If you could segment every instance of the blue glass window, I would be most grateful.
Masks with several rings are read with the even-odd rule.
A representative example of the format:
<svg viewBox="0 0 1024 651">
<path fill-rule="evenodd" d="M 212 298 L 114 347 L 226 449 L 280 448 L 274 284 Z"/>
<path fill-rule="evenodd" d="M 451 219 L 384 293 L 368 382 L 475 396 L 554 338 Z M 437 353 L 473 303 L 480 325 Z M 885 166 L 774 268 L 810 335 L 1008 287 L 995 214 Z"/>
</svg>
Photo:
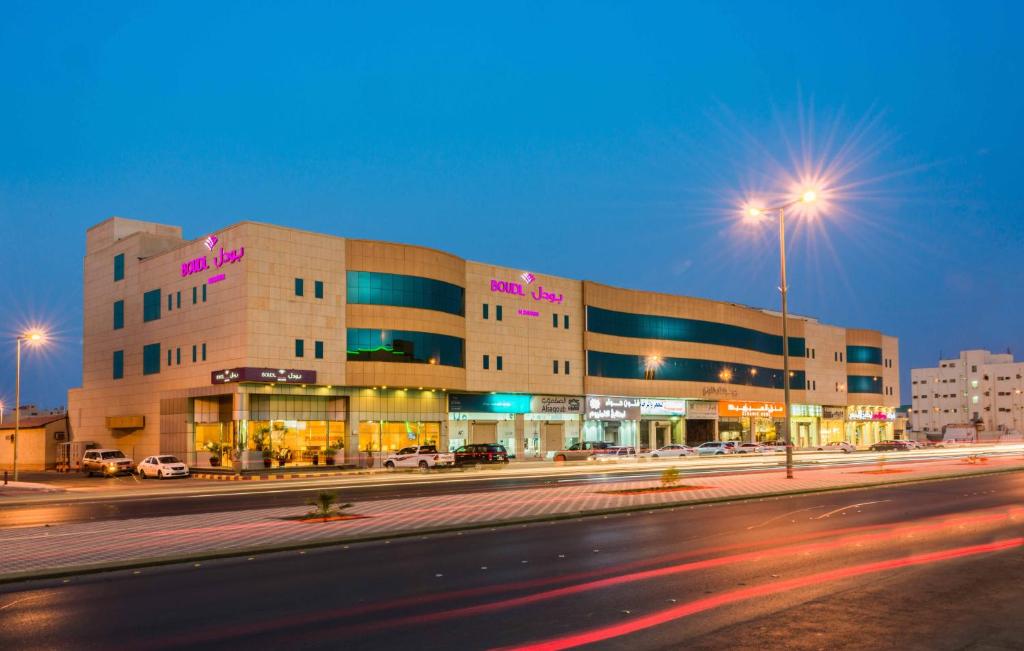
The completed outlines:
<svg viewBox="0 0 1024 651">
<path fill-rule="evenodd" d="M 881 376 L 863 376 L 851 375 L 847 377 L 847 387 L 848 393 L 863 393 L 882 394 L 882 389 L 883 385 Z"/>
<path fill-rule="evenodd" d="M 406 331 L 351 328 L 347 330 L 347 360 L 352 361 L 376 361 L 437 364 L 449 366 L 464 367 L 464 342 L 461 338 L 440 334 Z"/>
<path fill-rule="evenodd" d="M 202 361 L 206 361 L 207 357 L 207 347 L 206 343 L 202 343 L 201 346 L 201 359 Z"/>
<path fill-rule="evenodd" d="M 324 285 L 323 281 L 317 280 L 314 283 L 314 294 L 315 298 L 320 299 L 324 299 Z"/>
<path fill-rule="evenodd" d="M 157 289 L 144 293 L 144 322 L 161 319 L 161 290 Z"/>
<path fill-rule="evenodd" d="M 489 355 L 485 354 L 482 359 L 482 366 L 483 370 L 489 370 L 490 363 L 489 365 L 490 358 Z"/>
<path fill-rule="evenodd" d="M 192 304 L 196 304 L 197 302 L 197 287 L 193 286 L 192 289 Z"/>
<path fill-rule="evenodd" d="M 846 347 L 847 357 L 847 363 L 861 363 L 882 365 L 882 348 L 866 346 L 848 346 Z"/>
<path fill-rule="evenodd" d="M 347 271 L 347 299 L 349 304 L 361 304 L 384 305 L 434 310 L 464 317 L 465 291 L 462 287 L 446 282 L 415 276 L 359 271 Z M 484 310 L 485 318 L 487 308 L 485 304 Z"/>
<path fill-rule="evenodd" d="M 300 297 L 304 295 L 304 280 L 301 278 L 295 278 L 294 283 L 294 287 L 295 295 Z"/>
<path fill-rule="evenodd" d="M 143 374 L 146 375 L 159 373 L 161 366 L 161 347 L 159 343 L 154 344 L 148 344 L 143 347 Z"/>
<path fill-rule="evenodd" d="M 300 358 L 304 356 L 304 340 L 300 339 L 295 339 L 295 356 Z"/>
<path fill-rule="evenodd" d="M 124 326 L 124 300 L 119 300 L 114 302 L 113 307 L 113 329 L 122 329 Z"/>
<path fill-rule="evenodd" d="M 324 355 L 324 345 L 323 341 L 314 341 L 314 355 L 316 359 L 323 359 Z"/>
<path fill-rule="evenodd" d="M 782 337 L 752 329 L 728 324 L 698 320 L 620 312 L 587 306 L 587 331 L 630 338 L 658 339 L 719 345 L 778 355 L 782 355 Z M 801 357 L 805 356 L 805 339 L 789 337 L 789 355 Z"/>
<path fill-rule="evenodd" d="M 783 389 L 783 373 L 781 369 L 709 360 L 665 357 L 653 372 L 654 380 L 685 381 L 742 385 L 778 389 Z M 652 374 L 647 367 L 647 356 L 629 355 L 591 351 L 587 351 L 587 375 L 595 377 L 645 380 Z M 791 371 L 791 389 L 800 390 L 805 389 L 805 375 L 803 371 Z"/>
<path fill-rule="evenodd" d="M 113 351 L 113 379 L 122 379 L 124 374 L 124 356 L 122 350 Z"/>
<path fill-rule="evenodd" d="M 119 281 L 124 279 L 125 270 L 124 261 L 125 263 L 124 253 L 114 256 L 114 282 Z"/>
<path fill-rule="evenodd" d="M 205 285 L 202 285 L 202 302 L 206 302 L 207 300 L 207 285 L 203 284 Z"/>
<path fill-rule="evenodd" d="M 192 345 L 192 361 L 193 363 L 197 362 L 197 347 L 196 345 Z"/>
</svg>

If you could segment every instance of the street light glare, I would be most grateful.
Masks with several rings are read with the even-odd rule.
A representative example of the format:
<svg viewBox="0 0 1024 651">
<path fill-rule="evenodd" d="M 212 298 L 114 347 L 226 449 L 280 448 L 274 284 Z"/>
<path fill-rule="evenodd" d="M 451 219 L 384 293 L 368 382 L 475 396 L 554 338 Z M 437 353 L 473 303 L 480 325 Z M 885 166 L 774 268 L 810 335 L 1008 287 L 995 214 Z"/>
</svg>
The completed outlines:
<svg viewBox="0 0 1024 651">
<path fill-rule="evenodd" d="M 817 199 L 817 192 L 813 190 L 808 190 L 803 193 L 802 198 L 803 203 L 814 203 Z"/>
<path fill-rule="evenodd" d="M 25 340 L 31 343 L 38 343 L 44 341 L 46 337 L 46 333 L 42 331 L 37 330 L 33 331 L 27 332 L 22 336 Z"/>
</svg>

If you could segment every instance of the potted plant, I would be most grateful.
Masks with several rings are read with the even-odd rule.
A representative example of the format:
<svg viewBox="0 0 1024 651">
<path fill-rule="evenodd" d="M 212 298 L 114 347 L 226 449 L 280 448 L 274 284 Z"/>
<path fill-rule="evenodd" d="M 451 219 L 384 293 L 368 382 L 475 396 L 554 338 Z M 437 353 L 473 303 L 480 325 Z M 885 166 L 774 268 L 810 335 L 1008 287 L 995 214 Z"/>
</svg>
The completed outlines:
<svg viewBox="0 0 1024 651">
<path fill-rule="evenodd" d="M 291 452 L 289 448 L 285 447 L 280 447 L 277 452 L 277 459 L 279 467 L 283 467 L 288 460 L 290 456 Z"/>
<path fill-rule="evenodd" d="M 262 450 L 263 464 L 264 468 L 270 468 L 272 464 L 272 451 L 268 448 L 263 448 Z"/>
<path fill-rule="evenodd" d="M 335 455 L 337 454 L 338 448 L 329 444 L 325 449 L 324 453 L 325 455 L 325 464 L 329 466 L 335 465 Z"/>
<path fill-rule="evenodd" d="M 374 465 L 374 456 L 373 449 L 368 445 L 365 451 L 366 466 L 371 469 Z"/>
<path fill-rule="evenodd" d="M 231 452 L 232 466 L 236 473 L 242 470 L 244 466 L 245 458 L 244 458 L 247 451 L 243 443 L 239 443 L 231 448 L 225 448 L 230 452 Z"/>
<path fill-rule="evenodd" d="M 216 441 L 207 441 L 203 447 L 210 453 L 209 462 L 211 467 L 219 467 L 221 464 L 221 454 L 223 450 L 223 447 L 221 443 Z"/>
</svg>

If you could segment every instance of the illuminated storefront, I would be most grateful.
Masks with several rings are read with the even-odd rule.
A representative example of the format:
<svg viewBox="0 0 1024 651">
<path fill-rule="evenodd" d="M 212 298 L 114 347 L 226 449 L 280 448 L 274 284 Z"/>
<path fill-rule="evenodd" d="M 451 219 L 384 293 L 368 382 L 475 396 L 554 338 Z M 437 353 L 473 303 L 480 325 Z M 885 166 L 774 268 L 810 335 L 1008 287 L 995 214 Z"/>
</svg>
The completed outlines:
<svg viewBox="0 0 1024 651">
<path fill-rule="evenodd" d="M 642 449 L 656 449 L 672 443 L 685 443 L 686 412 L 687 404 L 686 400 L 665 398 L 641 398 L 641 407 L 640 440 Z"/>
<path fill-rule="evenodd" d="M 497 443 L 502 445 L 517 459 L 540 459 L 549 451 L 561 449 L 579 440 L 580 422 L 583 399 L 577 396 L 538 396 L 495 393 L 491 394 L 450 394 L 449 399 L 449 448 L 453 450 L 470 443 Z"/>
<path fill-rule="evenodd" d="M 895 408 L 880 406 L 849 406 L 846 410 L 846 440 L 857 446 L 869 446 L 880 441 L 894 439 Z"/>
<path fill-rule="evenodd" d="M 820 426 L 820 444 L 836 443 L 846 441 L 845 425 L 846 409 L 844 406 L 827 406 L 822 406 Z"/>
<path fill-rule="evenodd" d="M 820 446 L 820 440 L 819 420 L 823 412 L 821 405 L 791 404 L 791 438 L 793 445 L 797 448 L 807 448 Z"/>
<path fill-rule="evenodd" d="M 782 419 L 785 412 L 783 403 L 754 402 L 733 400 L 718 402 L 719 428 L 719 439 L 725 441 L 767 442 L 775 440 L 782 427 Z"/>
<path fill-rule="evenodd" d="M 641 398 L 591 395 L 586 398 L 584 417 L 584 441 L 600 441 L 616 445 L 639 447 L 639 425 L 641 418 Z"/>
</svg>

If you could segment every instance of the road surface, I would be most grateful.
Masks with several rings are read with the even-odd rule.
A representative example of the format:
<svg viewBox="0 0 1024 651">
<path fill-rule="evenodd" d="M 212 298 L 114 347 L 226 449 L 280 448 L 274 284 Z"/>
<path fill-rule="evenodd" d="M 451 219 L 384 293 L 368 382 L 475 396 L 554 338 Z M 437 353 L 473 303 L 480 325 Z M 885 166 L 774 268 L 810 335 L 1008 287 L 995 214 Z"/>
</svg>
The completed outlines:
<svg viewBox="0 0 1024 651">
<path fill-rule="evenodd" d="M 402 649 L 570 648 L 576 644 L 599 649 L 903 649 L 1024 648 L 1024 618 L 1020 618 L 1020 590 L 1024 577 L 1024 472 L 881 488 L 685 508 L 264 555 L 12 585 L 0 587 L 0 649 L 108 648 Z"/>
</svg>

